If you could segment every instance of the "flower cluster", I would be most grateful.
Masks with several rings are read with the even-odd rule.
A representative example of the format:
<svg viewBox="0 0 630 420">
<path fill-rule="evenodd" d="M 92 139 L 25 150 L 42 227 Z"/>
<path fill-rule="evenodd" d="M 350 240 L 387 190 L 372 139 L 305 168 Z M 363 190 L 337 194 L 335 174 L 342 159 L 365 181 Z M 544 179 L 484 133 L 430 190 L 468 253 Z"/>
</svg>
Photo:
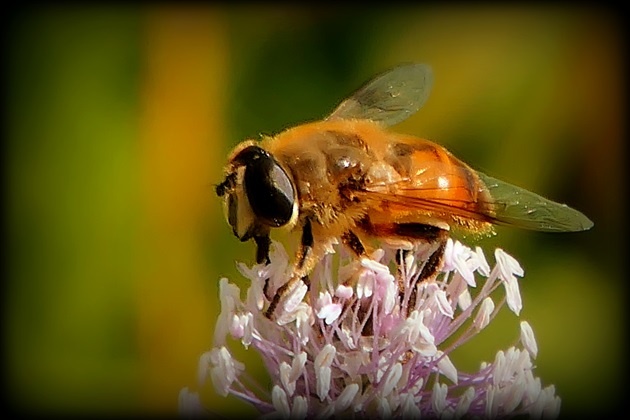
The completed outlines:
<svg viewBox="0 0 630 420">
<path fill-rule="evenodd" d="M 523 270 L 515 259 L 500 249 L 495 250 L 495 266 L 491 269 L 481 249 L 472 249 L 448 239 L 442 269 L 434 281 L 417 281 L 431 248 L 420 244 L 413 252 L 378 250 L 368 259 L 351 258 L 342 247 L 322 258 L 309 277 L 309 284 L 299 281 L 285 293 L 271 320 L 263 315 L 269 294 L 286 282 L 290 275 L 289 257 L 277 241 L 272 244 L 271 263 L 250 268 L 239 263 L 239 271 L 252 282 L 243 301 L 238 287 L 224 279 L 220 281 L 221 312 L 216 326 L 213 349 L 201 356 L 199 368 L 200 386 L 209 378 L 220 395 L 232 394 L 252 404 L 267 417 L 296 418 L 320 418 L 355 416 L 376 418 L 465 417 L 489 418 L 522 415 L 533 417 L 557 417 L 561 405 L 553 386 L 542 388 L 540 378 L 534 377 L 532 359 L 537 355 L 537 346 L 531 327 L 522 320 L 519 346 L 499 351 L 492 362 L 482 362 L 478 371 L 471 373 L 459 371 L 449 357 L 450 353 L 486 327 L 505 303 L 517 316 L 522 307 L 517 277 L 523 277 Z M 241 380 L 246 366 L 233 358 L 228 346 L 228 335 L 246 347 L 253 346 L 262 356 L 273 383 L 272 389 L 263 392 Z M 197 393 L 185 388 L 180 392 L 180 410 L 184 413 L 204 413 Z M 497 303 L 493 298 L 493 291 L 503 285 L 504 297 Z"/>
</svg>

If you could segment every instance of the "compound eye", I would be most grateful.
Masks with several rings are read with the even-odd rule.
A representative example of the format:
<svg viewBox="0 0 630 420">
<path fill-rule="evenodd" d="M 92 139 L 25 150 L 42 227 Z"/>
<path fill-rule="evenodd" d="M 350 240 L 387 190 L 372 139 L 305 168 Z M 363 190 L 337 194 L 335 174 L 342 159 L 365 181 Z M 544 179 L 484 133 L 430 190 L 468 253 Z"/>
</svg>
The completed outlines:
<svg viewBox="0 0 630 420">
<path fill-rule="evenodd" d="M 257 153 L 247 162 L 244 177 L 245 191 L 251 207 L 259 221 L 271 227 L 278 227 L 287 224 L 292 217 L 295 200 L 295 189 L 289 177 L 280 165 L 267 153 L 259 149 L 263 153 Z"/>
</svg>

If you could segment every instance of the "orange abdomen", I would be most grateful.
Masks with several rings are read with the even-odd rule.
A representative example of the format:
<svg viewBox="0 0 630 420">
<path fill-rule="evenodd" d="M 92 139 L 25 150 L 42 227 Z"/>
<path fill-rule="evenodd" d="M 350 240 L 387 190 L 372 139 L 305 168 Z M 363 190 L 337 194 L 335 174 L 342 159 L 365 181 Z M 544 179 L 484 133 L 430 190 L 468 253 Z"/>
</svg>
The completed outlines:
<svg viewBox="0 0 630 420">
<path fill-rule="evenodd" d="M 387 192 L 392 196 L 392 200 L 384 200 L 383 213 L 374 218 L 385 220 L 389 219 L 409 223 L 422 223 L 429 219 L 436 219 L 451 225 L 455 224 L 477 231 L 486 229 L 485 222 L 492 200 L 486 188 L 472 169 L 441 146 L 430 141 L 409 136 L 391 135 L 385 147 L 381 149 L 383 161 L 390 165 L 400 177 L 400 181 L 391 184 Z"/>
</svg>

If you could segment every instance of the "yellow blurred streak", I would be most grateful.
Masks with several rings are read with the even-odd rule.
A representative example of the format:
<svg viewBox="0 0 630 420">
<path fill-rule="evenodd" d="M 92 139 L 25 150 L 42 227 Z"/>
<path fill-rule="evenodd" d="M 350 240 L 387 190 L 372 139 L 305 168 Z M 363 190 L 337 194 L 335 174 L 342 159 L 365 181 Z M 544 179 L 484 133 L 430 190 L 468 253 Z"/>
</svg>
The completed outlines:
<svg viewBox="0 0 630 420">
<path fill-rule="evenodd" d="M 209 293 L 205 285 L 218 275 L 208 272 L 202 253 L 202 238 L 208 234 L 207 220 L 215 216 L 208 205 L 211 190 L 210 180 L 217 178 L 214 162 L 220 161 L 211 142 L 224 139 L 224 115 L 227 51 L 226 30 L 221 13 L 213 9 L 164 7 L 150 10 L 146 20 L 146 60 L 145 83 L 142 94 L 141 149 L 144 213 L 143 258 L 137 285 L 138 331 L 142 378 L 141 403 L 148 412 L 172 413 L 176 410 L 178 392 L 184 386 L 196 383 L 197 358 L 210 347 L 212 321 L 216 316 L 217 308 L 210 308 Z"/>
</svg>

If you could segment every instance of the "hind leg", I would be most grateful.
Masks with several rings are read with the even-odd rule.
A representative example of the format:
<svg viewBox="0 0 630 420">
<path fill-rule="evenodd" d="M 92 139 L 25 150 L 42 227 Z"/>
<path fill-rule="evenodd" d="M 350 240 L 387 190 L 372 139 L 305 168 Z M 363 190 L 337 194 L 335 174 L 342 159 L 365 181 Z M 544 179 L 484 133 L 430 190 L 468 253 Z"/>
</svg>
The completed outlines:
<svg viewBox="0 0 630 420">
<path fill-rule="evenodd" d="M 443 265 L 445 245 L 448 238 L 448 231 L 435 226 L 417 223 L 405 223 L 373 224 L 367 219 L 361 225 L 362 229 L 368 234 L 375 237 L 384 238 L 388 238 L 405 241 L 412 243 L 423 243 L 433 245 L 431 253 L 424 262 L 413 292 L 406 289 L 409 285 L 404 277 L 407 271 L 405 264 L 406 257 L 411 251 L 407 249 L 399 249 L 397 253 L 399 294 L 402 302 L 406 292 L 409 293 L 408 298 L 407 307 L 409 313 L 415 306 L 416 301 L 417 289 L 422 282 L 433 279 L 437 274 Z"/>
<path fill-rule="evenodd" d="M 423 281 L 431 278 L 440 270 L 443 264 L 443 256 L 446 242 L 448 238 L 448 231 L 444 229 L 431 225 L 416 223 L 406 223 L 374 224 L 370 223 L 368 219 L 361 224 L 361 228 L 368 234 L 374 237 L 381 238 L 389 238 L 401 240 L 413 243 L 426 243 L 435 245 L 435 249 L 426 260 L 419 277 L 419 281 Z M 401 248 L 397 256 L 398 263 L 404 262 L 404 258 L 408 251 Z"/>
</svg>

